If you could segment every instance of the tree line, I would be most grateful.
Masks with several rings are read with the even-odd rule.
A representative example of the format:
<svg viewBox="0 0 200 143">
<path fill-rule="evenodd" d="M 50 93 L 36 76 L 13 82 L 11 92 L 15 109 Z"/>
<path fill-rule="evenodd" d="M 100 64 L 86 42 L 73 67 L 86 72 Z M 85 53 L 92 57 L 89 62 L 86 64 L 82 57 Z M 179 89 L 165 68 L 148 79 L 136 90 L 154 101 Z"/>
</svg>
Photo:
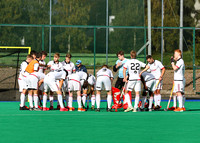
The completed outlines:
<svg viewBox="0 0 200 143">
<path fill-rule="evenodd" d="M 106 25 L 106 0 L 52 0 L 52 25 Z M 49 10 L 50 0 L 5 0 L 0 2 L 0 24 L 49 24 Z M 93 53 L 93 29 L 84 28 L 63 28 L 52 28 L 52 52 L 66 52 L 66 51 L 74 53 Z M 146 0 L 109 0 L 109 4 L 108 8 L 109 12 L 109 16 L 115 16 L 109 24 L 113 26 L 147 26 L 147 4 Z M 30 46 L 36 50 L 41 50 L 42 46 L 42 28 L 30 27 L 6 27 L 0 26 L 0 45 L 13 46 L 21 46 L 22 44 L 21 39 L 25 40 L 25 46 Z M 145 29 L 120 29 L 109 30 L 109 53 L 115 53 L 119 50 L 123 50 L 128 53 L 131 49 L 138 50 L 144 45 L 146 32 Z M 180 14 L 179 12 L 180 6 L 180 0 L 164 0 L 164 26 L 173 27 L 178 27 Z M 199 10 L 195 10 L 195 0 L 188 1 L 184 1 L 184 27 L 195 27 L 200 17 Z M 172 52 L 173 48 L 177 48 L 179 44 L 179 30 L 164 30 L 164 52 Z M 151 0 L 152 10 L 152 26 L 161 26 L 161 0 Z M 105 53 L 106 48 L 106 29 L 97 29 L 96 45 L 97 45 L 96 53 Z M 161 38 L 161 29 L 152 29 L 152 48 L 154 53 L 160 53 L 161 47 L 160 36 Z M 184 50 L 187 51 L 192 49 L 192 30 L 184 30 Z M 49 37 L 49 28 L 44 28 L 45 50 L 48 51 Z M 197 32 L 196 37 L 196 46 L 199 47 L 198 41 L 200 40 L 200 36 Z M 194 19 L 190 14 L 195 14 Z M 200 53 L 197 49 L 197 53 Z"/>
</svg>

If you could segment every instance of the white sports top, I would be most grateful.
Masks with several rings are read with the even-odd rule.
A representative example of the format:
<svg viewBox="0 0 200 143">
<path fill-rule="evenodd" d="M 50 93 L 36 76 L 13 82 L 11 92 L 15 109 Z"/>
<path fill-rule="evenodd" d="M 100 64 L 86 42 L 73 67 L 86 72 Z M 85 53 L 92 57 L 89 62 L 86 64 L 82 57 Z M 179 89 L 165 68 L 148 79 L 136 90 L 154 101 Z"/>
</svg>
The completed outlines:
<svg viewBox="0 0 200 143">
<path fill-rule="evenodd" d="M 151 73 L 147 72 L 143 72 L 141 76 L 143 77 L 145 82 L 155 79 L 155 76 Z"/>
<path fill-rule="evenodd" d="M 47 65 L 51 65 L 50 69 L 51 71 L 58 70 L 62 70 L 63 68 L 63 66 L 61 62 L 56 63 L 53 61 L 49 61 Z"/>
<path fill-rule="evenodd" d="M 164 67 L 162 63 L 160 61 L 156 60 L 155 59 L 154 63 L 150 64 L 149 62 L 148 64 L 150 68 L 151 73 L 155 76 L 156 79 L 159 79 L 161 75 L 161 70 L 165 68 Z"/>
<path fill-rule="evenodd" d="M 114 78 L 113 77 L 112 71 L 104 67 L 97 72 L 97 77 L 102 76 L 106 76 L 110 78 Z"/>
<path fill-rule="evenodd" d="M 176 66 L 178 68 L 175 72 L 174 70 L 174 78 L 175 82 L 177 80 L 183 80 L 184 78 L 185 70 L 185 66 L 184 62 L 182 58 L 181 57 L 178 61 L 177 59 Z"/>
<path fill-rule="evenodd" d="M 75 72 L 75 67 L 74 63 L 70 61 L 68 64 L 66 61 L 63 61 L 62 64 L 64 69 L 68 71 L 68 75 L 73 74 L 71 73 Z"/>
<path fill-rule="evenodd" d="M 124 68 L 127 69 L 128 69 L 129 73 L 129 80 L 140 80 L 140 79 L 139 75 L 141 71 L 141 67 L 144 67 L 142 68 L 146 67 L 146 64 L 136 59 L 131 59 L 125 63 Z"/>
</svg>

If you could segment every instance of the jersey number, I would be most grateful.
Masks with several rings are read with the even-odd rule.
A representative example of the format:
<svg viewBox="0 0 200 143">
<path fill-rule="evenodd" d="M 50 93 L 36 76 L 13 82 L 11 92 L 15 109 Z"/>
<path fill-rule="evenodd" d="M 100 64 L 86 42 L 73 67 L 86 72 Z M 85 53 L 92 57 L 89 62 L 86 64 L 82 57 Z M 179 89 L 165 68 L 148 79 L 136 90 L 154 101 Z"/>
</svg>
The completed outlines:
<svg viewBox="0 0 200 143">
<path fill-rule="evenodd" d="M 131 70 L 134 70 L 134 74 L 135 72 L 136 74 L 139 69 L 140 64 L 138 63 L 131 63 Z"/>
</svg>

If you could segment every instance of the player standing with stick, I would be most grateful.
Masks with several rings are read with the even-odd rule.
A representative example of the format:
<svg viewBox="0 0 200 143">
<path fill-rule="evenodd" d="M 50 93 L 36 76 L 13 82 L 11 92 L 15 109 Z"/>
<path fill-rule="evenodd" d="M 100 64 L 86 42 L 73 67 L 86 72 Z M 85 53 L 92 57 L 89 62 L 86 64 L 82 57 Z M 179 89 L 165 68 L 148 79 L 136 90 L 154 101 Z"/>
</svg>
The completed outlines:
<svg viewBox="0 0 200 143">
<path fill-rule="evenodd" d="M 178 108 L 173 111 L 178 112 L 183 112 L 184 110 L 184 102 L 183 97 L 185 86 L 185 80 L 184 76 L 185 72 L 185 66 L 184 62 L 182 58 L 182 54 L 181 50 L 178 49 L 174 51 L 174 57 L 171 57 L 171 64 L 174 71 L 174 92 L 176 93 L 178 100 L 179 104 L 179 108 Z M 176 65 L 175 63 L 176 60 Z"/>
<path fill-rule="evenodd" d="M 133 110 L 133 112 L 137 112 L 138 105 L 140 96 L 141 86 L 141 80 L 140 78 L 142 73 L 150 68 L 149 67 L 149 66 L 142 62 L 136 59 L 136 52 L 132 50 L 130 53 L 131 59 L 127 62 L 125 63 L 123 73 L 125 82 L 128 82 L 126 88 L 125 93 L 125 97 L 128 103 L 128 108 L 123 112 L 128 112 Z M 128 91 L 132 91 L 134 88 L 136 95 L 135 99 L 135 103 L 134 108 L 133 108 L 131 103 L 129 99 L 129 96 Z M 128 70 L 129 74 L 129 80 L 127 81 L 126 76 L 126 70 Z M 146 67 L 140 74 L 140 71 L 141 67 Z"/>
</svg>

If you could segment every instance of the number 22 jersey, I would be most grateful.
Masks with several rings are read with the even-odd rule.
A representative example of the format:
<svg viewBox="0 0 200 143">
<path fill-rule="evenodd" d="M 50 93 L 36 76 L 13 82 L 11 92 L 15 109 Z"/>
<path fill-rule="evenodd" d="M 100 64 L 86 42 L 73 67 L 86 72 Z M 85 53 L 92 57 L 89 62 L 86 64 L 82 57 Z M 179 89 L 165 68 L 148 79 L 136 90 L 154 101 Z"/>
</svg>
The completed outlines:
<svg viewBox="0 0 200 143">
<path fill-rule="evenodd" d="M 144 67 L 142 68 L 146 67 L 146 64 L 136 59 L 131 59 L 125 63 L 124 68 L 127 69 L 128 69 L 129 73 L 129 80 L 140 80 L 139 73 L 140 75 L 141 67 Z"/>
</svg>

